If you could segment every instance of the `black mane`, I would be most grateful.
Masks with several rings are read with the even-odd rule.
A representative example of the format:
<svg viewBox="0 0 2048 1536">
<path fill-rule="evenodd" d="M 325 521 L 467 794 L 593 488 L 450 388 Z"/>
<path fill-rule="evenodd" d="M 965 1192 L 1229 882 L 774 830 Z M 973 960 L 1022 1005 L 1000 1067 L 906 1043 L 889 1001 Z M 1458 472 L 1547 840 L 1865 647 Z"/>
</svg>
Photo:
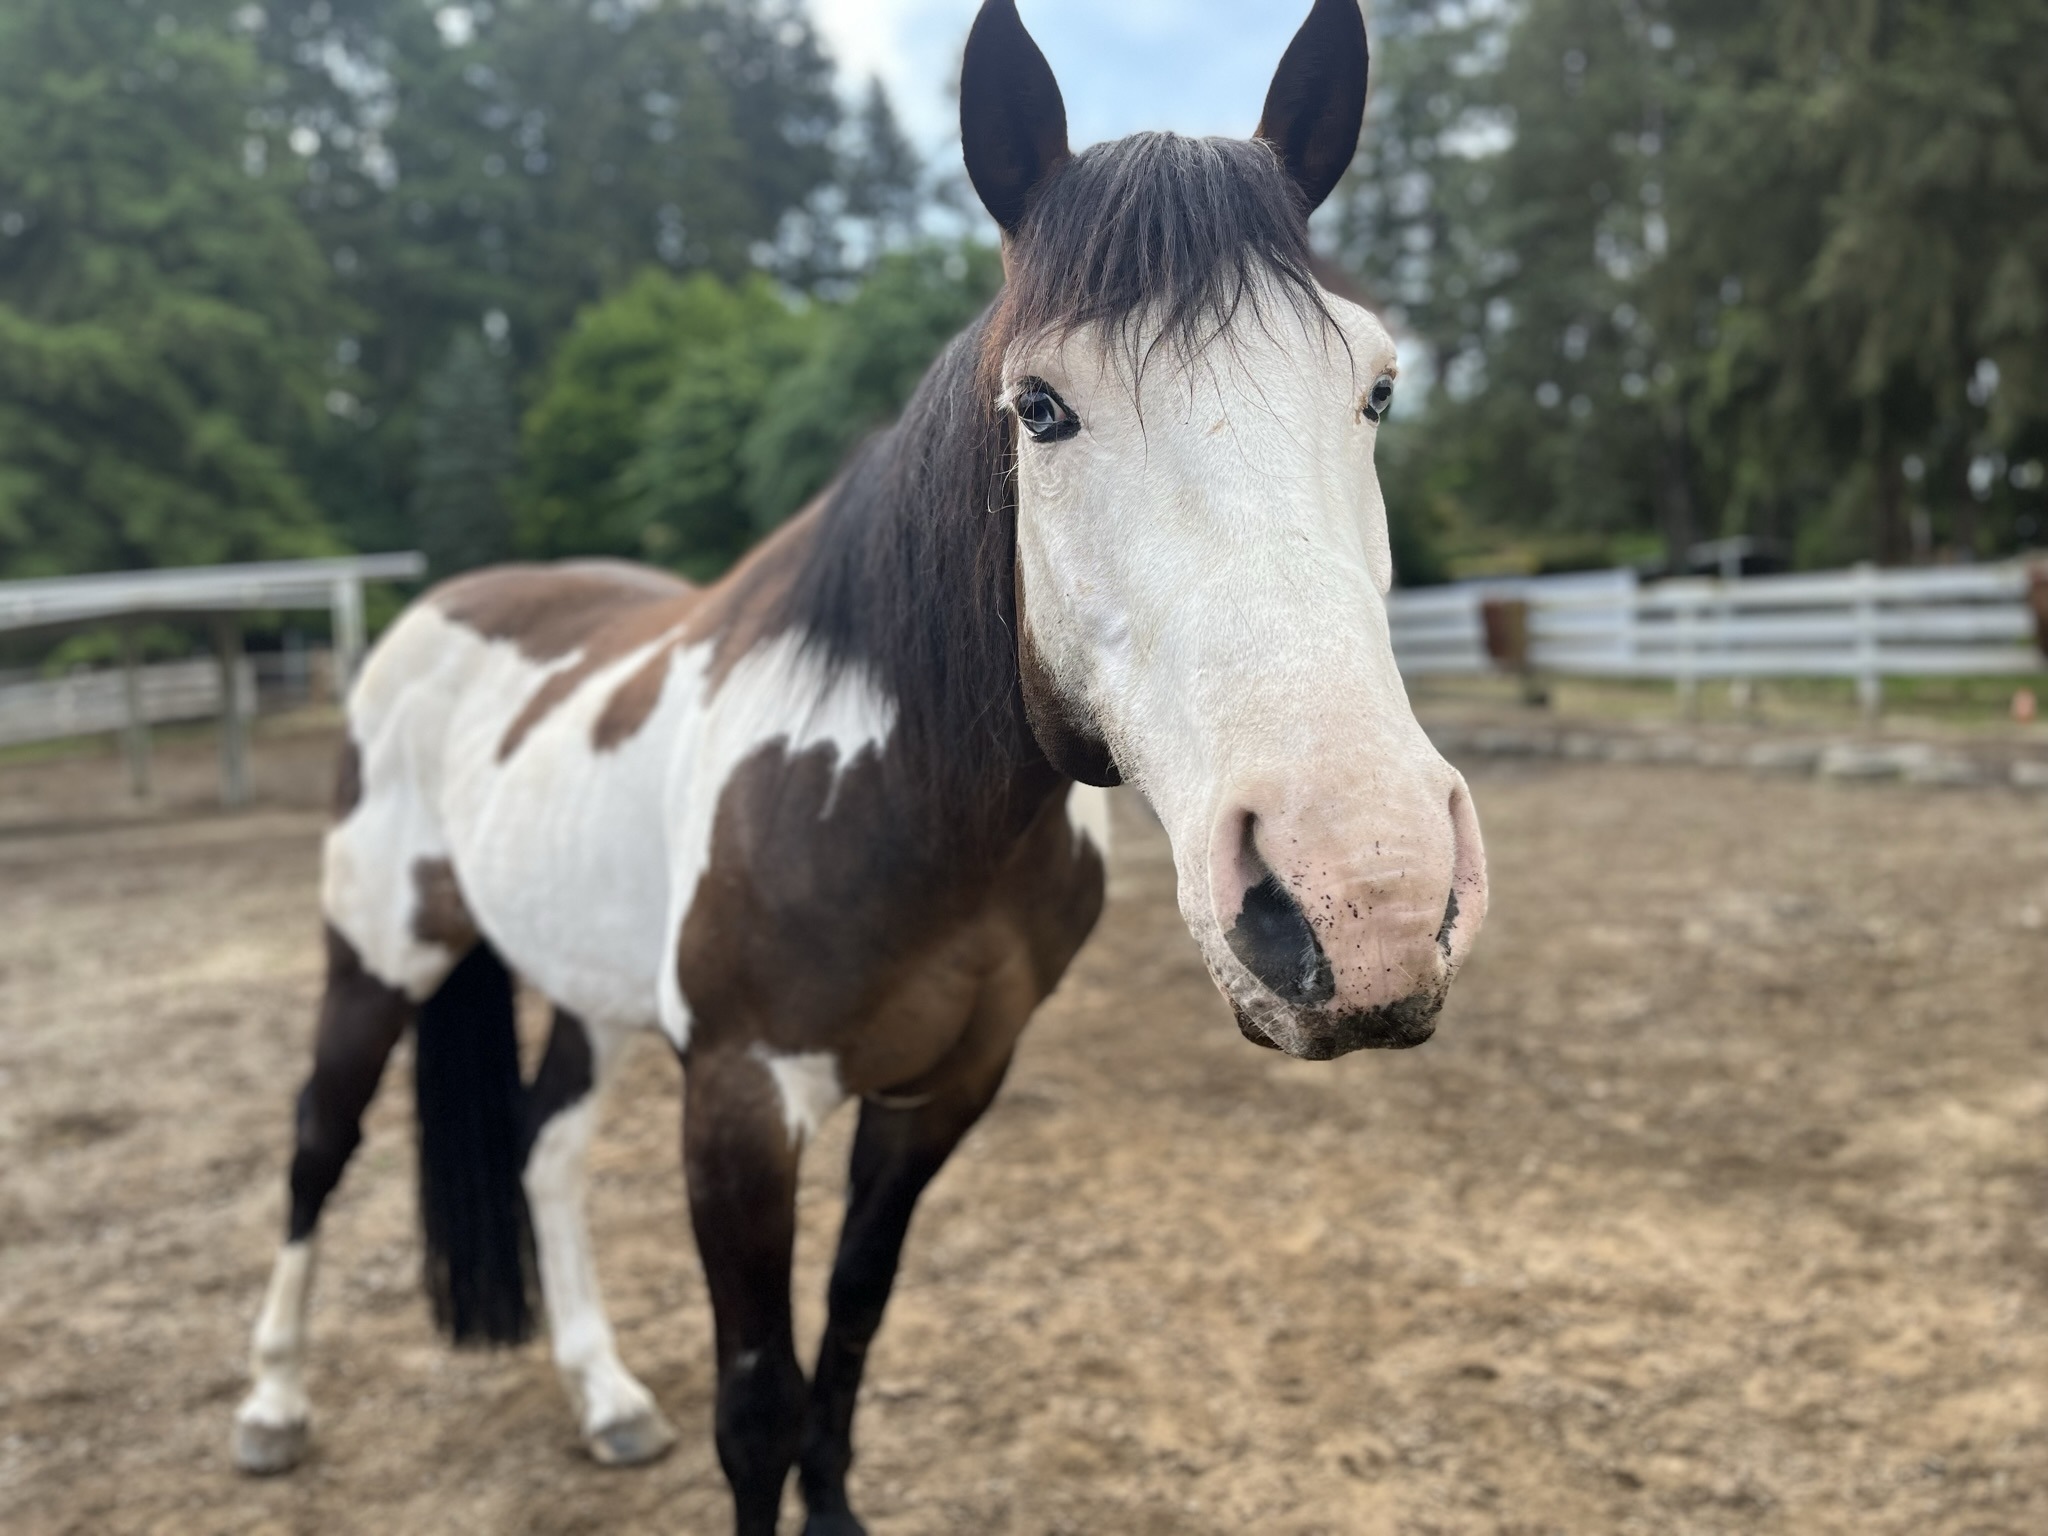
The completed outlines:
<svg viewBox="0 0 2048 1536">
<path fill-rule="evenodd" d="M 1258 141 L 1143 133 L 1084 151 L 1061 167 L 1034 196 L 1009 256 L 1009 286 L 997 305 L 1002 342 L 1046 336 L 1062 341 L 1091 326 L 1137 373 L 1162 345 L 1185 363 L 1246 316 L 1263 325 L 1263 306 L 1274 293 L 1316 315 L 1328 317 L 1315 277 L 1302 196 L 1271 147 Z"/>
<path fill-rule="evenodd" d="M 1018 338 L 1098 329 L 1104 345 L 1129 360 L 1133 380 L 1159 345 L 1190 359 L 1275 292 L 1326 315 L 1315 278 L 1300 198 L 1270 147 L 1253 142 L 1142 134 L 1087 150 L 1064 164 L 1037 193 L 1008 255 L 1008 284 L 989 310 L 948 347 L 928 373 L 898 423 L 863 446 L 826 499 L 794 580 L 775 598 L 769 629 L 799 628 L 830 666 L 862 665 L 899 704 L 896 747 L 935 836 L 999 844 L 1058 782 L 1030 732 L 1021 697 L 1016 632 L 1013 422 L 997 397 L 1002 352 Z"/>
</svg>

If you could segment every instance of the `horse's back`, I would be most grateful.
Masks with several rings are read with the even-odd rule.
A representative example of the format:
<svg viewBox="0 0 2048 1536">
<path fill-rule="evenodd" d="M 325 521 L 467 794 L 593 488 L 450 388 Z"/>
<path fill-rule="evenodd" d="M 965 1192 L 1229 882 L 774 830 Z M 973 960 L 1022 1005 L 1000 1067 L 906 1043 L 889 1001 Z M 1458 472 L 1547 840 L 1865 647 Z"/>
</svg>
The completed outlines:
<svg viewBox="0 0 2048 1536">
<path fill-rule="evenodd" d="M 662 859 L 645 835 L 659 804 L 662 762 L 656 726 L 667 661 L 698 603 L 698 590 L 664 573 L 618 561 L 496 567 L 453 579 L 423 594 L 375 647 L 351 696 L 343 817 L 328 839 L 323 896 L 328 918 L 381 978 L 423 996 L 479 932 L 567 1005 L 650 1016 L 653 966 L 642 952 L 660 936 L 650 924 L 665 907 Z M 568 930 L 550 943 L 539 938 L 542 905 Z"/>
</svg>

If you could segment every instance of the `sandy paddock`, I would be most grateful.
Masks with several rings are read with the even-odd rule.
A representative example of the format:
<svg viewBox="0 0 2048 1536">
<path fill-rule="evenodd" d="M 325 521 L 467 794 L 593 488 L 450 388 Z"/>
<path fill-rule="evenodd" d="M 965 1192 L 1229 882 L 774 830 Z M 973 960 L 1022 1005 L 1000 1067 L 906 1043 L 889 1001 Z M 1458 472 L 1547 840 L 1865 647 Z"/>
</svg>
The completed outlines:
<svg viewBox="0 0 2048 1536">
<path fill-rule="evenodd" d="M 2048 1529 L 2048 808 L 2015 795 L 1789 782 L 1668 767 L 1470 764 L 1493 855 L 1495 916 L 1435 1042 L 1417 1053 L 1300 1065 L 1242 1042 L 1176 918 L 1163 839 L 1127 802 L 1106 923 L 1028 1038 L 1004 1098 L 927 1200 L 864 1402 L 855 1492 L 877 1535 L 1218 1533 L 2039 1535 Z M 594 1226 L 623 1349 L 683 1432 L 678 1452 L 652 1470 L 608 1474 L 585 1461 L 544 1349 L 458 1358 L 436 1343 L 417 1294 L 406 1059 L 399 1059 L 327 1223 L 312 1369 L 317 1452 L 287 1481 L 242 1481 L 224 1456 L 246 1339 L 281 1217 L 289 1102 L 304 1068 L 316 985 L 315 856 L 331 739 L 304 730 L 262 743 L 259 810 L 232 820 L 203 809 L 212 764 L 199 741 L 164 750 L 162 811 L 126 815 L 108 758 L 0 769 L 0 1531 L 35 1532 L 712 1533 L 728 1529 L 709 1428 L 709 1321 L 675 1167 L 677 1064 L 650 1038 L 630 1060 L 596 1155 Z M 841 1114 L 807 1164 L 799 1322 L 814 1337 L 851 1115 Z"/>
</svg>

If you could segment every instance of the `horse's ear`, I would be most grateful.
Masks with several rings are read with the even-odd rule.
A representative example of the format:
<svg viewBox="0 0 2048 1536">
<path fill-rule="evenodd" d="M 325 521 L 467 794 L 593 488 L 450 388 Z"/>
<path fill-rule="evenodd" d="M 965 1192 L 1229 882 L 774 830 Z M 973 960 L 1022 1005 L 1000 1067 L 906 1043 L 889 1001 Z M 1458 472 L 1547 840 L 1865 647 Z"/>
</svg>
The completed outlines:
<svg viewBox="0 0 2048 1536">
<path fill-rule="evenodd" d="M 1312 11 L 1290 45 L 1272 82 L 1256 137 L 1275 147 L 1312 213 L 1329 196 L 1354 158 L 1362 129 L 1367 90 L 1369 54 L 1363 17 L 1357 0 L 1316 0 Z"/>
<path fill-rule="evenodd" d="M 966 47 L 961 86 L 961 121 L 965 167 L 984 205 L 1006 233 L 1013 233 L 1021 222 L 1032 193 L 1069 154 L 1064 103 L 1051 68 L 1021 22 L 1014 0 L 986 0 L 973 26 Z"/>
</svg>

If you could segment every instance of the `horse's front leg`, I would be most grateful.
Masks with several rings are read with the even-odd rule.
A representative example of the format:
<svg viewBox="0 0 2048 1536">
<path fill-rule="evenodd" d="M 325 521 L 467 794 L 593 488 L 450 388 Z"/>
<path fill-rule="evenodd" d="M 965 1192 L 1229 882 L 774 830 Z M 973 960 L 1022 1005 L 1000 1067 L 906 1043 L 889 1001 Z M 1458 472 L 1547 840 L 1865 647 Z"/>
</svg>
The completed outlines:
<svg viewBox="0 0 2048 1536">
<path fill-rule="evenodd" d="M 853 1459 L 852 1424 L 869 1348 L 879 1330 L 897 1272 L 902 1249 L 918 1198 L 993 1098 L 1003 1071 L 1000 1063 L 978 1080 L 941 1093 L 864 1101 L 852 1155 L 848 1203 L 830 1286 L 828 1323 L 821 1342 L 801 1453 L 801 1483 L 809 1513 L 804 1536 L 864 1536 L 864 1527 L 851 1512 L 846 1481 Z"/>
<path fill-rule="evenodd" d="M 800 1141 L 791 1131 L 770 1070 L 742 1048 L 692 1053 L 686 1063 L 684 1158 L 695 1235 L 714 1311 L 718 1381 L 715 1427 L 717 1450 L 736 1503 L 736 1536 L 774 1536 L 781 1496 L 802 1436 L 806 1385 L 793 1345 L 790 1282 Z"/>
</svg>

